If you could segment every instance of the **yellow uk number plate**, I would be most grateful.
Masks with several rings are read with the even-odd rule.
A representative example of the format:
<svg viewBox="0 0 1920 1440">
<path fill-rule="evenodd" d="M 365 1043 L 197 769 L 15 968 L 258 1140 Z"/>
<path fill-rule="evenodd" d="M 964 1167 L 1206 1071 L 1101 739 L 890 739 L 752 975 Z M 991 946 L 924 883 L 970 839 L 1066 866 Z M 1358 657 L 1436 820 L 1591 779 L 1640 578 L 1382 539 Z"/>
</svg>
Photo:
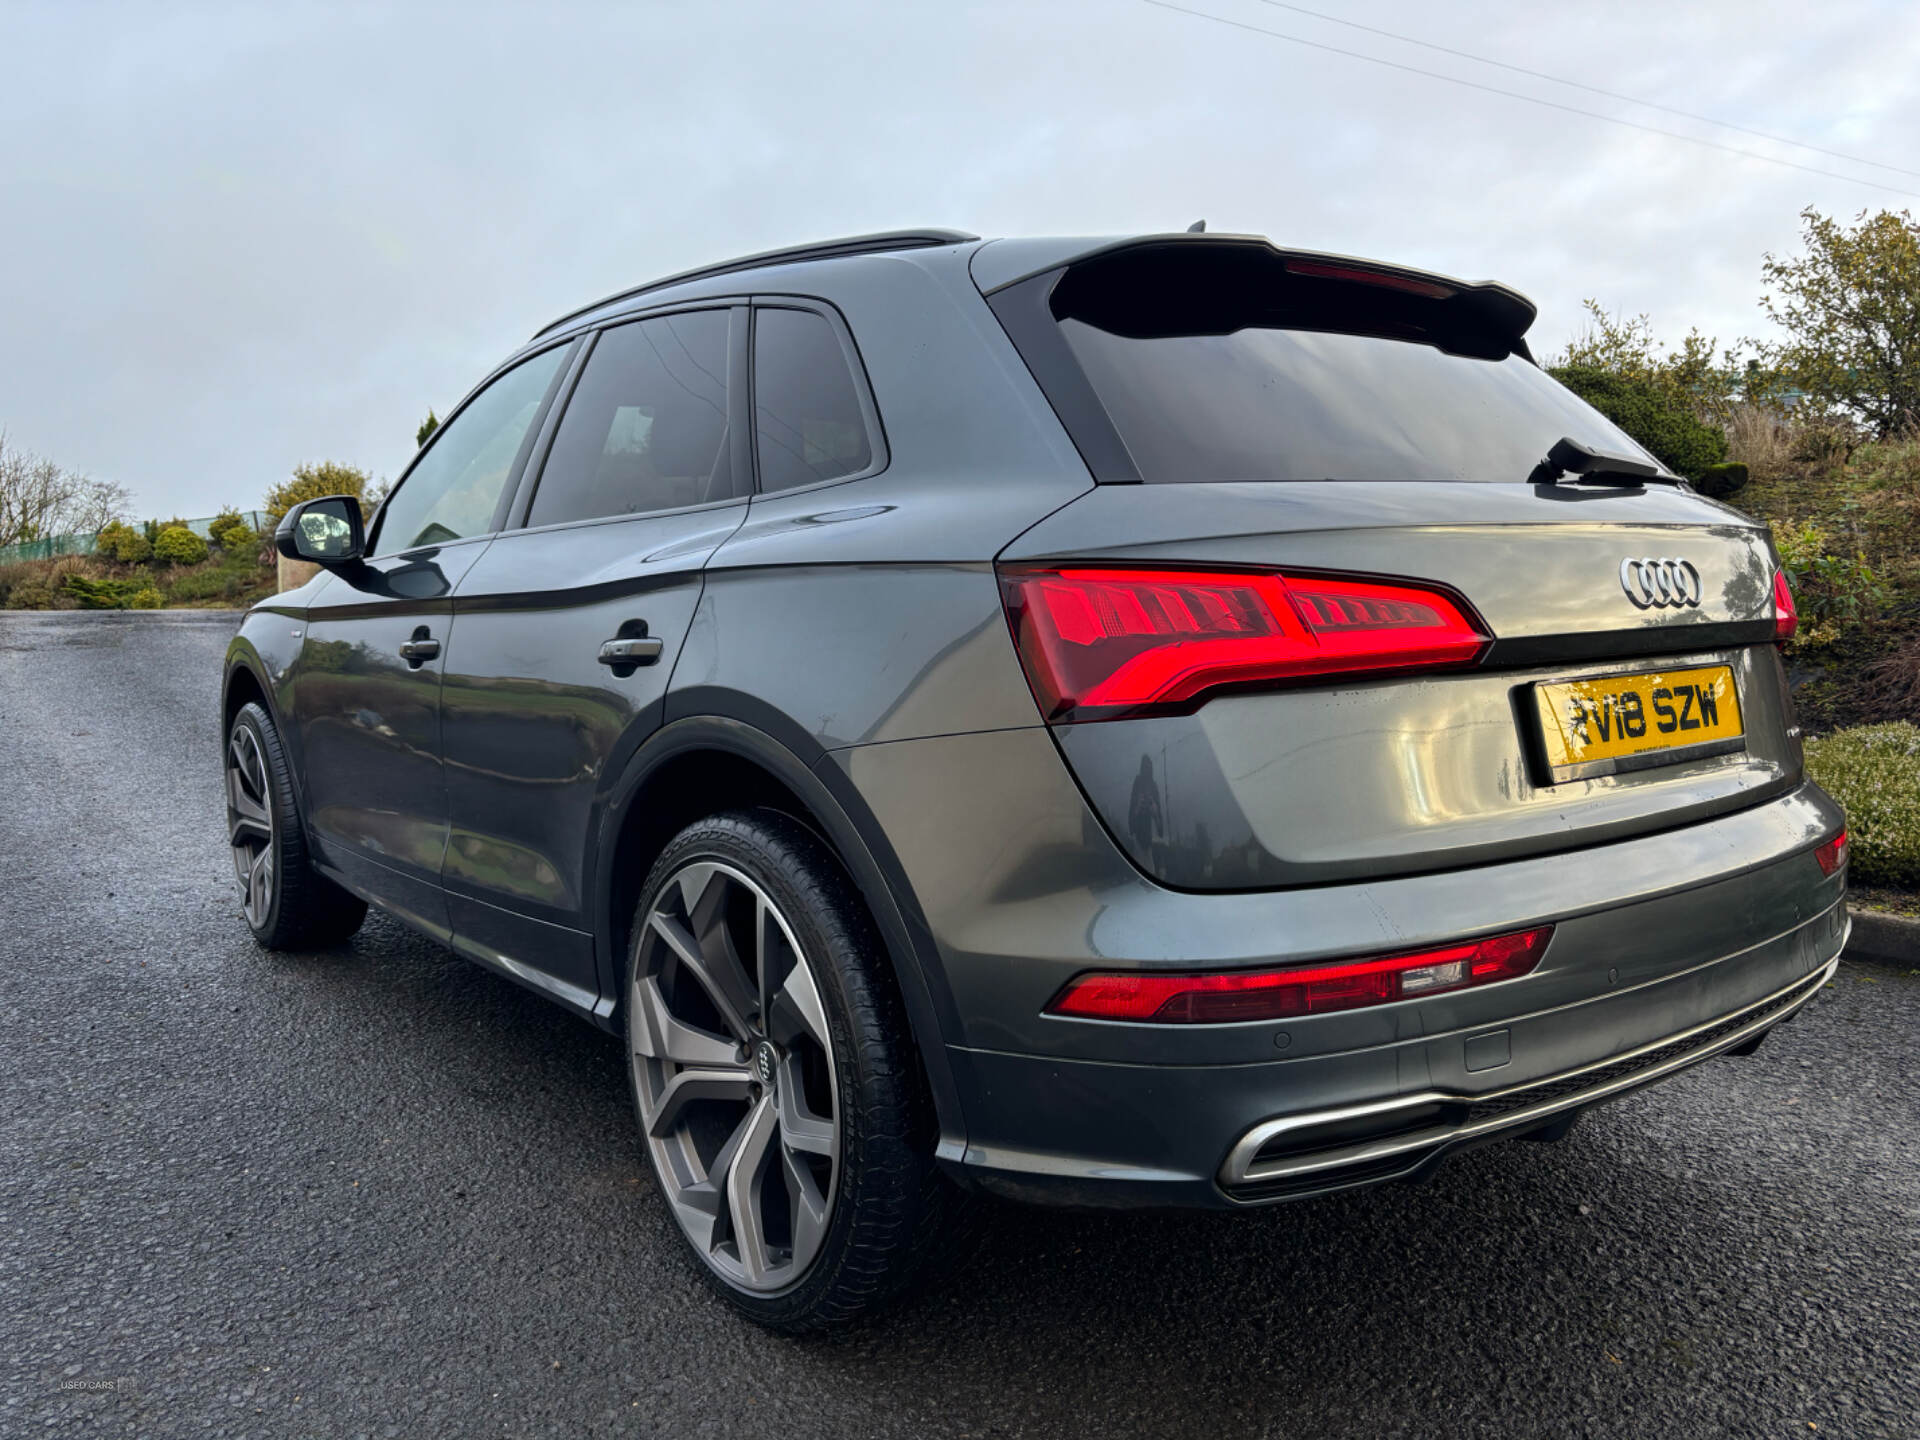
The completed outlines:
<svg viewBox="0 0 1920 1440">
<path fill-rule="evenodd" d="M 1713 666 L 1642 672 L 1536 685 L 1533 690 L 1549 768 L 1555 783 L 1618 773 L 1742 750 L 1746 744 L 1737 692 L 1729 666 Z"/>
</svg>

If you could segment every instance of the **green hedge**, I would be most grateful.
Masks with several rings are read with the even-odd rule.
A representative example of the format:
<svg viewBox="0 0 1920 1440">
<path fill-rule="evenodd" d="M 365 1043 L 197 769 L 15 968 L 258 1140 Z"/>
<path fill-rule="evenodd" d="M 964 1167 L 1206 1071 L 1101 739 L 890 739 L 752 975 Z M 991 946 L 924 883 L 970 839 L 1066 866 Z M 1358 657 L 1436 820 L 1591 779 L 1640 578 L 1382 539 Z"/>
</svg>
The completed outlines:
<svg viewBox="0 0 1920 1440">
<path fill-rule="evenodd" d="M 1695 482 L 1727 460 L 1728 442 L 1723 432 L 1694 416 L 1684 397 L 1653 382 L 1587 366 L 1561 366 L 1549 373 L 1612 421 L 1675 473 Z"/>
<path fill-rule="evenodd" d="M 1850 879 L 1857 884 L 1920 889 L 1920 727 L 1904 721 L 1838 731 L 1826 738 L 1808 741 L 1806 748 L 1807 769 L 1813 778 L 1846 808 L 1850 843 Z"/>
</svg>

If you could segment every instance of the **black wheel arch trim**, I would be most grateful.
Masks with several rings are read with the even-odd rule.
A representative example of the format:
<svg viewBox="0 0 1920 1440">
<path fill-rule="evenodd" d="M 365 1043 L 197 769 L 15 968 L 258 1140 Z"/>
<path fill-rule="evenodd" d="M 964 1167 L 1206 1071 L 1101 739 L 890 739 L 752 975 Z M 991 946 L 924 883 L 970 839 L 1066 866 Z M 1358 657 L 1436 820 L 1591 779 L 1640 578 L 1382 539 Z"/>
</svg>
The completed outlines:
<svg viewBox="0 0 1920 1440">
<path fill-rule="evenodd" d="M 818 740 L 788 716 L 752 696 L 721 687 L 698 686 L 668 694 L 661 727 L 647 736 L 619 771 L 599 820 L 591 862 L 595 953 L 602 993 L 614 999 L 605 1020 L 615 1026 L 624 959 L 617 949 L 618 918 L 612 914 L 615 856 L 633 797 L 664 763 L 693 751 L 718 751 L 758 764 L 791 790 L 804 804 L 840 856 L 873 915 L 897 977 L 913 1036 L 931 1087 L 940 1129 L 940 1154 L 956 1156 L 964 1151 L 965 1128 L 958 1088 L 949 1066 L 943 1037 L 956 1033 L 953 998 L 945 983 L 933 937 L 897 856 L 854 786 Z"/>
</svg>

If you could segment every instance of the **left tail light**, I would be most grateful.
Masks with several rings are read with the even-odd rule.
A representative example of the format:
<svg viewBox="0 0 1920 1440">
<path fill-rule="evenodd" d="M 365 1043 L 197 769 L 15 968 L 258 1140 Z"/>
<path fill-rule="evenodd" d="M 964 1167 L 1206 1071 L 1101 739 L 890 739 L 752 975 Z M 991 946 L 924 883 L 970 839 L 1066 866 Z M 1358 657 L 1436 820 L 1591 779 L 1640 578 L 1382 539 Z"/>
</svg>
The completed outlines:
<svg viewBox="0 0 1920 1440">
<path fill-rule="evenodd" d="M 1833 837 L 1816 848 L 1813 854 L 1824 875 L 1830 877 L 1845 865 L 1848 855 L 1849 838 L 1847 830 L 1843 828 Z"/>
<path fill-rule="evenodd" d="M 1775 615 L 1775 643 L 1783 644 L 1795 635 L 1797 628 L 1797 611 L 1785 571 L 1776 571 L 1772 585 Z"/>
<path fill-rule="evenodd" d="M 1471 666 L 1492 638 L 1464 600 L 1436 586 L 1389 579 L 1287 573 L 1058 566 L 1007 568 L 1001 572 L 1003 598 L 1023 667 L 1048 722 L 1086 721 L 1191 709 L 1215 690 L 1386 672 Z"/>
</svg>

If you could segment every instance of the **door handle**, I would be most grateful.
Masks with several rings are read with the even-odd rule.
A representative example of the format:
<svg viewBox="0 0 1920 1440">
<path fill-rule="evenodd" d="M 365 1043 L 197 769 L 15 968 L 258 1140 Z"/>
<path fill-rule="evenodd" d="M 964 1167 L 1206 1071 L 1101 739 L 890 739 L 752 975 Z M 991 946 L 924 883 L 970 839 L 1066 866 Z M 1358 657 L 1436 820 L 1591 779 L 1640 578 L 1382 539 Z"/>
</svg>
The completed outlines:
<svg viewBox="0 0 1920 1440">
<path fill-rule="evenodd" d="M 612 667 L 618 672 L 624 669 L 653 664 L 659 659 L 663 651 L 663 640 L 653 637 L 616 637 L 603 643 L 598 652 L 598 663 Z"/>
<path fill-rule="evenodd" d="M 411 639 L 398 646 L 398 652 L 407 662 L 410 669 L 418 669 L 425 662 L 438 657 L 441 649 L 440 642 L 432 638 L 427 626 L 416 627 Z"/>
</svg>

